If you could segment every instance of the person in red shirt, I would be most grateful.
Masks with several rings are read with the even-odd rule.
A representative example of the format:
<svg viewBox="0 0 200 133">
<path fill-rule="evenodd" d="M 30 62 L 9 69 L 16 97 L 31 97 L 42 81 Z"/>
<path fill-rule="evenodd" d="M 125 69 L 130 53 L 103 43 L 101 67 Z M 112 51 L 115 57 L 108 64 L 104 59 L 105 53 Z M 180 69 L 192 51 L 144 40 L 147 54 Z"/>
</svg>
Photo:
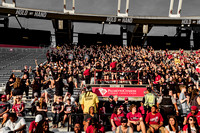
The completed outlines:
<svg viewBox="0 0 200 133">
<path fill-rule="evenodd" d="M 124 114 L 119 106 L 116 106 L 114 109 L 112 116 L 111 114 L 111 119 L 112 131 L 115 131 L 117 127 L 121 125 L 121 118 L 124 117 Z"/>
<path fill-rule="evenodd" d="M 196 68 L 196 70 L 199 74 L 200 72 L 200 63 L 199 63 Z"/>
<path fill-rule="evenodd" d="M 161 77 L 162 76 L 158 75 L 157 71 L 155 74 L 155 79 L 154 84 L 158 84 L 159 80 L 160 82 Z"/>
<path fill-rule="evenodd" d="M 5 98 L 7 98 L 6 95 L 2 95 L 1 97 L 0 106 L 0 117 L 4 118 L 3 119 L 1 124 L 0 127 L 1 128 L 8 119 L 9 117 L 10 103 L 6 101 L 8 100 Z"/>
<path fill-rule="evenodd" d="M 168 59 L 172 59 L 173 56 L 170 54 L 169 56 L 168 54 Z"/>
<path fill-rule="evenodd" d="M 132 104 L 130 107 L 130 111 L 132 111 L 128 113 L 126 117 L 127 117 L 128 121 L 128 126 L 130 126 L 134 129 L 133 130 L 139 131 L 142 130 L 142 133 L 145 133 L 146 132 L 145 125 L 143 121 L 143 118 L 141 113 L 137 112 L 137 110 L 136 105 Z"/>
<path fill-rule="evenodd" d="M 37 125 L 38 125 L 38 121 L 39 122 L 43 119 L 42 116 L 43 115 L 38 114 L 35 118 L 35 120 L 30 123 L 29 132 L 30 133 L 35 133 Z"/>
<path fill-rule="evenodd" d="M 86 84 L 90 84 L 90 71 L 89 67 L 86 66 L 84 69 L 83 75 L 85 79 Z"/>
<path fill-rule="evenodd" d="M 146 119 L 145 118 L 146 123 L 149 127 L 149 130 L 148 128 L 147 133 L 153 132 L 151 133 L 153 133 L 158 130 L 162 131 L 160 132 L 163 133 L 165 132 L 163 125 L 163 119 L 162 115 L 158 112 L 156 112 L 157 108 L 157 106 L 153 105 L 151 108 L 151 112 L 147 114 Z"/>
<path fill-rule="evenodd" d="M 86 129 L 86 133 L 105 133 L 105 129 L 103 125 L 99 124 L 96 118 L 91 118 L 90 122 L 90 126 Z"/>
<path fill-rule="evenodd" d="M 187 119 L 185 119 L 183 123 L 183 125 L 186 125 L 187 124 L 187 120 L 190 116 L 195 116 L 197 118 L 197 122 L 200 127 L 200 111 L 197 110 L 199 109 L 195 106 L 192 106 L 191 108 L 191 112 L 187 115 Z"/>
<path fill-rule="evenodd" d="M 17 114 L 17 116 L 24 116 L 25 115 L 24 112 L 25 108 L 25 104 L 21 101 L 21 96 L 17 96 L 15 100 L 14 105 L 12 107 L 12 112 Z"/>
<path fill-rule="evenodd" d="M 115 76 L 116 79 L 117 77 L 117 72 L 116 74 L 117 67 L 117 63 L 116 59 L 112 59 L 112 63 L 110 65 L 110 69 L 112 73 L 111 72 L 112 78 L 113 81 Z"/>
</svg>

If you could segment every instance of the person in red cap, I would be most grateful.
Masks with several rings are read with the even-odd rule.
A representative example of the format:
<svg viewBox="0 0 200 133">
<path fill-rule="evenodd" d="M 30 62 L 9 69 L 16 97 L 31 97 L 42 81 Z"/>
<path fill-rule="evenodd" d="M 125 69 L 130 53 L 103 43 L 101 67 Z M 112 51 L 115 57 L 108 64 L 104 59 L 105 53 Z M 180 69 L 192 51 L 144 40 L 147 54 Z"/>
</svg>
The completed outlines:
<svg viewBox="0 0 200 133">
<path fill-rule="evenodd" d="M 2 127 L 7 120 L 9 115 L 8 113 L 10 108 L 10 103 L 8 102 L 7 101 L 6 95 L 2 95 L 1 97 L 0 106 L 0 117 L 3 117 L 3 120 L 0 126 L 0 129 Z"/>
<path fill-rule="evenodd" d="M 192 106 L 191 108 L 191 112 L 187 115 L 187 119 L 185 121 L 184 119 L 183 125 L 186 125 L 187 123 L 188 118 L 191 116 L 195 116 L 197 119 L 198 124 L 200 127 L 200 110 L 199 112 L 197 106 Z"/>
</svg>

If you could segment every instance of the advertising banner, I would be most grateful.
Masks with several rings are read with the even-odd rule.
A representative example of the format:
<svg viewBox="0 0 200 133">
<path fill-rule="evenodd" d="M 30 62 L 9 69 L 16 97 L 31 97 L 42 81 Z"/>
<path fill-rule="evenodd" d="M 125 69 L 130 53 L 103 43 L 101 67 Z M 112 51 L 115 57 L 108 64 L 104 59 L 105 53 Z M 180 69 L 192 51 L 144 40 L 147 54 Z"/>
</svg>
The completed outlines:
<svg viewBox="0 0 200 133">
<path fill-rule="evenodd" d="M 125 87 L 127 88 L 119 87 L 92 87 L 93 92 L 97 94 L 97 96 L 102 97 L 107 97 L 111 95 L 118 95 L 120 97 L 143 97 L 147 88 L 143 87 L 139 88 L 141 87 Z"/>
</svg>

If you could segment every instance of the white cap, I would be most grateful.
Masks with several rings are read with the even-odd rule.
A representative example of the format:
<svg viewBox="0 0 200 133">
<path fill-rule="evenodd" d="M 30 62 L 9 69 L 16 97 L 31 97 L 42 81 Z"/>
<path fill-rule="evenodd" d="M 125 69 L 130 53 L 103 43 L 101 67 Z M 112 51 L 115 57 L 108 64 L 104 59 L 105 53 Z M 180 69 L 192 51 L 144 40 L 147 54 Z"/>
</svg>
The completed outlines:
<svg viewBox="0 0 200 133">
<path fill-rule="evenodd" d="M 42 120 L 42 116 L 43 115 L 39 114 L 35 117 L 35 122 L 40 122 Z"/>
</svg>

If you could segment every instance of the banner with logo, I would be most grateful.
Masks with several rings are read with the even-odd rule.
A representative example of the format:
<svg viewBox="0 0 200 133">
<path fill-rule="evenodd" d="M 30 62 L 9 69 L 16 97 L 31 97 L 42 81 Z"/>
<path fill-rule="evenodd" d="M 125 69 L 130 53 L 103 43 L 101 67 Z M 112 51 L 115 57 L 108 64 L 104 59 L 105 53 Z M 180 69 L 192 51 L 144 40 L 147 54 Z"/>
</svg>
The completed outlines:
<svg viewBox="0 0 200 133">
<path fill-rule="evenodd" d="M 143 97 L 147 88 L 143 87 L 129 87 L 131 88 L 127 87 L 126 88 L 120 87 L 92 87 L 93 92 L 96 94 L 98 95 L 96 96 L 105 97 L 109 97 L 111 95 L 118 95 L 120 97 Z"/>
</svg>

